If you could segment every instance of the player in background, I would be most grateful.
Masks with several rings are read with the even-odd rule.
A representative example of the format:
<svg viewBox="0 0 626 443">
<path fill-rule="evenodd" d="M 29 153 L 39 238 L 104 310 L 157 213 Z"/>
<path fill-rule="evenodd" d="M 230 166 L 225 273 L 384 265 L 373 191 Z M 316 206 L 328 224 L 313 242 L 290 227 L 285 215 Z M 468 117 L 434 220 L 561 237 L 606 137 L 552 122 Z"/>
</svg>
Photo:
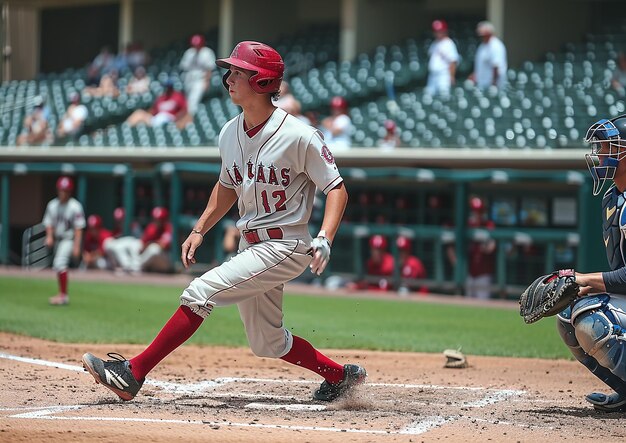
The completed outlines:
<svg viewBox="0 0 626 443">
<path fill-rule="evenodd" d="M 75 185 L 69 176 L 62 176 L 56 181 L 57 197 L 50 201 L 47 206 L 44 214 L 43 223 L 46 229 L 46 246 L 54 249 L 53 268 L 57 273 L 59 293 L 48 300 L 51 305 L 65 305 L 69 303 L 68 286 L 68 268 L 72 258 L 76 260 L 80 259 L 83 230 L 86 224 L 82 205 L 76 199 L 71 196 Z"/>
<path fill-rule="evenodd" d="M 412 245 L 411 241 L 408 237 L 401 235 L 396 240 L 396 244 L 398 248 L 399 254 L 400 275 L 402 280 L 424 279 L 427 277 L 426 270 L 422 262 L 419 258 L 412 254 Z M 425 286 L 421 286 L 418 290 L 419 293 L 424 294 L 428 294 L 428 288 Z M 400 289 L 405 288 L 403 284 Z"/>
<path fill-rule="evenodd" d="M 586 396 L 586 400 L 592 404 L 596 410 L 607 412 L 626 412 L 626 210 L 626 134 L 626 114 L 610 120 L 602 119 L 590 126 L 584 140 L 591 145 L 591 152 L 585 156 L 593 181 L 593 195 L 599 195 L 606 181 L 613 182 L 602 198 L 602 215 L 603 239 L 610 268 L 608 272 L 576 273 L 576 281 L 580 286 L 580 298 L 557 316 L 557 327 L 563 340 L 577 360 L 614 391 L 609 394 L 595 392 Z"/>
<path fill-rule="evenodd" d="M 82 259 L 82 266 L 88 269 L 107 269 L 109 265 L 104 248 L 104 246 L 112 237 L 112 233 L 103 227 L 102 218 L 98 215 L 94 214 L 87 217 L 87 227 L 84 236 Z"/>
<path fill-rule="evenodd" d="M 448 26 L 446 22 L 442 20 L 434 20 L 431 25 L 434 37 L 435 38 L 428 50 L 429 57 L 428 70 L 429 71 L 426 89 L 431 95 L 449 95 L 451 88 L 455 83 L 456 70 L 459 60 L 459 54 L 455 43 L 448 35 Z"/>
<path fill-rule="evenodd" d="M 219 135 L 219 147 L 222 163 L 220 178 L 214 186 L 205 210 L 182 245 L 181 261 L 186 268 L 195 261 L 195 253 L 206 235 L 237 201 L 240 217 L 236 224 L 241 232 L 239 253 L 227 261 L 193 280 L 180 297 L 181 305 L 152 342 L 143 352 L 129 360 L 110 354 L 113 360 L 105 361 L 88 353 L 83 356 L 84 366 L 96 380 L 125 400 L 134 398 L 148 373 L 164 358 L 190 338 L 215 307 L 237 304 L 252 351 L 259 356 L 281 359 L 319 374 L 325 380 L 312 396 L 319 401 L 332 401 L 366 378 L 366 371 L 358 365 L 341 365 L 315 349 L 309 342 L 292 334 L 283 322 L 282 300 L 284 284 L 298 276 L 308 267 L 318 275 L 324 271 L 330 257 L 331 245 L 341 221 L 348 196 L 334 159 L 319 131 L 274 106 L 271 99 L 279 89 L 284 69 L 283 59 L 274 49 L 262 43 L 247 41 L 238 44 L 229 58 L 217 60 L 218 66 L 227 70 L 223 77 L 223 83 L 233 103 L 241 107 L 243 112 L 228 122 Z M 321 231 L 312 240 L 308 227 L 316 186 L 327 195 Z"/>
</svg>

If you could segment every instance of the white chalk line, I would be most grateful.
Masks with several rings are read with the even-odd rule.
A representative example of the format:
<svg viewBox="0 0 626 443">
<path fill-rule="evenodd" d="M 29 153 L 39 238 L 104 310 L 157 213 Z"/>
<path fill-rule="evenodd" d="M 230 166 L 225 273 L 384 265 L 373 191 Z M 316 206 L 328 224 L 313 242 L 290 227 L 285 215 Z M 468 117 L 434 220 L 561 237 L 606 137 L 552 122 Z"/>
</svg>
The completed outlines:
<svg viewBox="0 0 626 443">
<path fill-rule="evenodd" d="M 14 408 L 0 408 L 0 411 L 33 411 L 8 416 L 12 418 L 33 419 L 106 421 L 193 424 L 202 424 L 212 426 L 225 426 L 279 429 L 342 432 L 355 433 L 419 435 L 460 418 L 459 416 L 429 416 L 423 417 L 398 431 L 386 430 L 347 428 L 343 429 L 313 426 L 265 424 L 259 423 L 215 422 L 194 420 L 160 419 L 153 418 L 66 416 L 54 415 L 67 411 L 90 407 L 90 405 L 72 405 L 68 406 Z M 146 379 L 144 384 L 158 387 L 168 392 L 174 393 L 195 394 L 231 383 L 265 383 L 318 384 L 318 381 L 308 380 L 222 377 L 195 383 L 185 384 Z M 389 387 L 407 389 L 441 390 L 485 391 L 489 393 L 483 398 L 475 401 L 460 403 L 458 407 L 480 408 L 523 395 L 526 391 L 518 390 L 501 390 L 490 388 L 462 386 L 447 386 L 424 384 L 368 383 L 368 386 Z M 0 352 L 0 358 L 26 363 L 73 371 L 87 374 L 81 366 L 71 365 L 39 359 L 18 356 Z M 245 406 L 253 409 L 322 411 L 326 409 L 325 405 L 303 404 L 266 404 L 253 402 Z M 211 396 L 227 398 L 245 398 L 283 400 L 298 400 L 291 396 L 284 396 L 238 393 L 240 394 L 220 393 L 213 391 Z M 429 403 L 412 402 L 416 404 L 433 404 Z M 487 421 L 482 419 L 474 420 Z"/>
</svg>

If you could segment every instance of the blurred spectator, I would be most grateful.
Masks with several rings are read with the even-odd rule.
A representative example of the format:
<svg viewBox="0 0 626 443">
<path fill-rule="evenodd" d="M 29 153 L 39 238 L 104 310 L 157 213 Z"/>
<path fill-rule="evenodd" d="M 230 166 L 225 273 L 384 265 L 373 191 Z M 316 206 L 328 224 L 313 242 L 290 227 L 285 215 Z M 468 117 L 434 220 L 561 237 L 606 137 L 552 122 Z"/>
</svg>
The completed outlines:
<svg viewBox="0 0 626 443">
<path fill-rule="evenodd" d="M 475 82 L 478 88 L 485 89 L 493 85 L 502 88 L 506 85 L 507 61 L 507 56 L 506 49 L 502 41 L 494 35 L 495 31 L 494 25 L 487 21 L 483 21 L 478 23 L 476 31 L 482 42 L 478 47 L 475 56 L 474 72 L 469 78 Z"/>
<path fill-rule="evenodd" d="M 350 283 L 346 286 L 350 289 L 365 289 L 386 291 L 392 289 L 392 284 L 391 279 L 393 279 L 395 263 L 393 255 L 387 252 L 387 239 L 381 235 L 374 235 L 369 240 L 369 257 L 366 263 L 366 278 L 362 281 Z"/>
<path fill-rule="evenodd" d="M 324 135 L 324 139 L 330 149 L 345 149 L 351 147 L 351 135 L 353 128 L 352 122 L 348 114 L 348 102 L 344 97 L 336 96 L 330 100 L 330 107 L 331 115 L 323 119 L 321 123 L 321 129 Z"/>
<path fill-rule="evenodd" d="M 143 66 L 138 66 L 133 72 L 132 76 L 128 82 L 126 89 L 126 93 L 130 95 L 138 94 L 143 94 L 149 91 L 151 80 Z"/>
<path fill-rule="evenodd" d="M 113 219 L 114 223 L 113 228 L 111 231 L 113 237 L 116 238 L 122 237 L 124 233 L 124 223 L 126 214 L 123 207 L 116 207 L 113 212 Z M 142 234 L 142 229 L 140 225 L 137 221 L 133 220 L 130 225 L 130 235 L 136 238 L 140 238 Z"/>
<path fill-rule="evenodd" d="M 202 35 L 196 34 L 191 37 L 190 46 L 185 52 L 180 62 L 180 68 L 183 73 L 184 86 L 187 99 L 189 112 L 192 116 L 196 113 L 203 96 L 209 90 L 211 75 L 216 66 L 215 62 L 216 58 L 213 50 L 205 46 L 205 40 Z"/>
<path fill-rule="evenodd" d="M 612 88 L 621 94 L 621 95 L 625 95 L 626 91 L 626 55 L 623 51 L 618 54 L 617 68 L 614 72 L 611 82 Z"/>
<path fill-rule="evenodd" d="M 93 214 L 87 218 L 87 228 L 84 236 L 83 243 L 82 264 L 88 269 L 106 269 L 110 267 L 106 257 L 104 244 L 112 238 L 112 233 L 103 227 L 102 218 L 98 215 Z"/>
<path fill-rule="evenodd" d="M 72 92 L 69 97 L 70 104 L 68 106 L 58 125 L 57 132 L 58 137 L 72 137 L 76 135 L 81 131 L 88 116 L 88 111 L 85 105 L 81 104 L 81 96 L 76 92 Z"/>
<path fill-rule="evenodd" d="M 301 109 L 301 104 L 290 91 L 289 85 L 284 79 L 280 85 L 278 97 L 274 102 L 275 106 L 296 117 L 297 118 L 310 125 L 311 121 L 307 117 L 302 114 Z"/>
<path fill-rule="evenodd" d="M 49 126 L 49 122 L 50 110 L 45 104 L 43 97 L 39 96 L 35 96 L 33 100 L 33 110 L 23 119 L 23 128 L 22 133 L 17 137 L 17 146 L 28 145 L 36 145 L 49 144 L 53 141 L 53 136 Z"/>
<path fill-rule="evenodd" d="M 94 86 L 98 85 L 102 75 L 106 74 L 115 67 L 115 55 L 110 50 L 109 46 L 103 46 L 99 54 L 98 54 L 87 68 L 88 84 Z"/>
<path fill-rule="evenodd" d="M 390 150 L 396 147 L 400 146 L 401 141 L 397 133 L 397 128 L 396 123 L 392 120 L 386 120 L 384 124 L 385 130 L 386 132 L 384 137 L 378 141 L 378 145 L 381 149 L 386 150 Z"/>
<path fill-rule="evenodd" d="M 144 67 L 148 65 L 150 61 L 150 57 L 148 53 L 144 50 L 142 43 L 138 42 L 134 42 L 127 45 L 126 62 L 127 60 L 128 67 L 131 71 L 135 71 L 139 67 Z"/>
<path fill-rule="evenodd" d="M 432 22 L 432 28 L 434 39 L 428 50 L 429 56 L 428 70 L 429 72 L 426 90 L 432 95 L 449 95 L 451 87 L 455 84 L 455 77 L 459 56 L 456 45 L 452 39 L 448 37 L 448 26 L 446 22 L 442 20 L 436 20 Z"/>
<path fill-rule="evenodd" d="M 94 97 L 117 97 L 119 94 L 119 90 L 117 86 L 118 76 L 118 70 L 112 70 L 105 74 L 102 75 L 98 86 L 88 86 L 84 88 L 84 92 Z"/>
<path fill-rule="evenodd" d="M 151 213 L 152 220 L 146 227 L 140 239 L 132 236 L 121 236 L 106 242 L 104 249 L 121 271 L 139 275 L 142 271 L 163 272 L 169 272 L 172 268 L 168 252 L 171 246 L 172 225 L 169 221 L 169 215 L 167 209 L 163 207 L 154 207 Z"/>
<path fill-rule="evenodd" d="M 412 254 L 412 247 L 411 240 L 404 236 L 399 236 L 396 241 L 399 253 L 400 269 L 400 274 L 403 281 L 400 289 L 401 293 L 404 287 L 407 292 L 412 283 L 405 280 L 424 279 L 427 277 L 425 268 L 421 260 Z M 420 293 L 428 293 L 428 289 L 426 286 L 422 286 L 418 288 Z"/>
<path fill-rule="evenodd" d="M 135 126 L 139 124 L 143 124 L 154 127 L 163 125 L 170 122 L 176 123 L 179 128 L 183 127 L 189 120 L 189 116 L 187 110 L 187 102 L 183 94 L 175 90 L 172 80 L 166 80 L 163 85 L 165 91 L 155 101 L 151 109 L 148 111 L 141 109 L 136 110 L 127 118 L 126 122 L 131 126 Z"/>
<path fill-rule="evenodd" d="M 467 249 L 467 274 L 465 286 L 465 295 L 470 298 L 489 299 L 491 295 L 491 288 L 495 271 L 496 247 L 496 242 L 489 235 L 487 231 L 479 231 L 470 242 Z M 470 212 L 468 220 L 468 228 L 485 228 L 491 231 L 496 225 L 490 220 L 486 219 L 486 210 L 485 205 L 482 199 L 478 197 L 472 197 L 470 200 Z M 457 262 L 456 252 L 453 243 L 447 249 L 448 257 L 453 266 L 456 266 Z"/>
</svg>

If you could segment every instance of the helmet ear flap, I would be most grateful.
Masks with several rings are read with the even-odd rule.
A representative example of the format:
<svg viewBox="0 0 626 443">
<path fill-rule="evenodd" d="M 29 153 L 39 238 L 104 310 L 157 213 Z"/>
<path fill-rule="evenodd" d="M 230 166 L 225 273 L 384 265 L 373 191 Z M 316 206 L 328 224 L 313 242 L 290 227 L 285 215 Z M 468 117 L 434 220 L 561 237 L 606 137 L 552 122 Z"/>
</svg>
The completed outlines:
<svg viewBox="0 0 626 443">
<path fill-rule="evenodd" d="M 227 81 L 227 80 L 231 72 L 230 70 L 227 70 L 225 74 L 223 75 L 222 80 L 223 85 L 227 91 L 228 89 L 229 91 L 229 87 Z"/>
</svg>

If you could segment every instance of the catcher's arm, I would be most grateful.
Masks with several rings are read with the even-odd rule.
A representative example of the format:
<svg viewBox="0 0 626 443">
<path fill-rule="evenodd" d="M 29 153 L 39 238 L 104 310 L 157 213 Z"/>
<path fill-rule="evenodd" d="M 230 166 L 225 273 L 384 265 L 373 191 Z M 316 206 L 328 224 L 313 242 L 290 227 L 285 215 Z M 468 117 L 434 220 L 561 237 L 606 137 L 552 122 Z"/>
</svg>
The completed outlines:
<svg viewBox="0 0 626 443">
<path fill-rule="evenodd" d="M 600 293 L 607 292 L 607 288 L 605 282 L 604 277 L 602 272 L 598 272 L 585 274 L 576 272 L 575 276 L 575 280 L 580 286 L 579 296 L 587 295 L 591 293 Z"/>
</svg>

